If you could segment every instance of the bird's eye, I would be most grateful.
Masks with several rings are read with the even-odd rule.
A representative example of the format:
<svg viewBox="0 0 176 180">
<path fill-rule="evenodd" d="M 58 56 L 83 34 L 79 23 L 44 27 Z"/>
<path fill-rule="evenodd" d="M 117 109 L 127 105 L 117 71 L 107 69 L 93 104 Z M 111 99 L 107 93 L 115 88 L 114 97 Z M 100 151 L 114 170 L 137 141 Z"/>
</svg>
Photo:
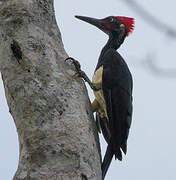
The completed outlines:
<svg viewBox="0 0 176 180">
<path fill-rule="evenodd" d="M 110 19 L 110 22 L 114 22 L 114 18 L 112 16 Z"/>
</svg>

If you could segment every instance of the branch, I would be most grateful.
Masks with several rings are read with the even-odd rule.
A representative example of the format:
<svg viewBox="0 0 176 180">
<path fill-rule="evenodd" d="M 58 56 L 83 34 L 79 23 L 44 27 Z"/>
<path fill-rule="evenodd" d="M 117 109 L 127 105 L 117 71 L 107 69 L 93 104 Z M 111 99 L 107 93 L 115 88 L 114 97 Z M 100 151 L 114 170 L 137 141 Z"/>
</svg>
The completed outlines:
<svg viewBox="0 0 176 180">
<path fill-rule="evenodd" d="M 123 0 L 123 2 L 124 2 L 140 16 L 143 20 L 159 31 L 164 32 L 168 37 L 172 38 L 176 38 L 176 30 L 163 22 L 156 18 L 152 15 L 146 10 L 138 3 L 134 0 Z M 154 56 L 153 52 L 152 54 L 150 53 L 146 58 L 146 59 L 141 62 L 140 60 L 137 60 L 135 65 L 139 65 L 143 67 L 151 72 L 155 75 L 162 76 L 170 78 L 173 77 L 175 78 L 176 74 L 176 69 L 166 69 L 160 68 L 159 64 L 157 62 L 154 57 Z"/>
<path fill-rule="evenodd" d="M 139 4 L 135 1 L 133 0 L 123 0 L 123 2 L 124 2 L 132 9 L 144 20 L 154 28 L 158 30 L 159 31 L 164 32 L 167 36 L 172 38 L 176 38 L 176 30 L 163 22 L 156 18 L 152 15 Z"/>
<path fill-rule="evenodd" d="M 146 70 L 150 71 L 153 75 L 161 77 L 172 78 L 174 78 L 175 80 L 176 74 L 176 69 L 172 68 L 174 69 L 169 69 L 161 68 L 157 60 L 155 59 L 157 59 L 155 55 L 153 54 L 155 53 L 152 53 L 148 54 L 146 58 L 143 60 L 135 57 L 134 59 L 133 57 L 132 65 L 134 65 L 136 67 L 141 67 Z"/>
</svg>

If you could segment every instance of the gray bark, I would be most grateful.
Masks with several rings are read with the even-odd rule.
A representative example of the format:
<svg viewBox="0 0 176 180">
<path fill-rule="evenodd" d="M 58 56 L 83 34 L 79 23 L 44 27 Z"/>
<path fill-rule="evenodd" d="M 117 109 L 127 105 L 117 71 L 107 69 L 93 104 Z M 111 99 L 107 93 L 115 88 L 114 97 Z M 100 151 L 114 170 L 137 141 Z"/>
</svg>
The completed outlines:
<svg viewBox="0 0 176 180">
<path fill-rule="evenodd" d="M 2 75 L 5 91 L 10 113 L 13 117 L 18 132 L 20 149 L 19 165 L 16 173 L 13 179 L 16 180 L 87 180 L 85 179 L 97 180 L 101 180 L 101 162 L 99 142 L 90 104 L 84 84 L 81 79 L 74 76 L 75 72 L 73 66 L 64 62 L 64 60 L 67 56 L 64 50 L 60 33 L 56 24 L 52 0 L 0 0 L 0 70 Z"/>
</svg>

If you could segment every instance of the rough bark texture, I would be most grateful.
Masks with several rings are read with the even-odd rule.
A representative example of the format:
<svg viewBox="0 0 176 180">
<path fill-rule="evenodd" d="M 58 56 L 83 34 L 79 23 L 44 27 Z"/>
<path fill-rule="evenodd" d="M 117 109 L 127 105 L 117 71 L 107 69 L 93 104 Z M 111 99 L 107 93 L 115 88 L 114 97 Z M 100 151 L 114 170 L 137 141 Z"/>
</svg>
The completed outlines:
<svg viewBox="0 0 176 180">
<path fill-rule="evenodd" d="M 17 128 L 19 138 L 20 150 L 19 166 L 13 180 L 85 180 L 89 179 L 94 180 L 101 180 L 100 154 L 98 138 L 86 90 L 84 85 L 80 79 L 74 77 L 74 67 L 65 63 L 64 60 L 67 56 L 64 50 L 60 33 L 56 24 L 52 0 L 0 0 L 0 69 L 4 84 L 9 110 L 12 115 Z"/>
</svg>

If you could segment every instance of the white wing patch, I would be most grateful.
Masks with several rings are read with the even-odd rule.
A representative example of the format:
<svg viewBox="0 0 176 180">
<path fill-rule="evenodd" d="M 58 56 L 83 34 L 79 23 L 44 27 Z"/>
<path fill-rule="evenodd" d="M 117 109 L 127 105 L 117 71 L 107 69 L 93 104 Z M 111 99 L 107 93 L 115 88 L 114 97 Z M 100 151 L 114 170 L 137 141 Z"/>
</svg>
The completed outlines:
<svg viewBox="0 0 176 180">
<path fill-rule="evenodd" d="M 106 104 L 103 93 L 102 88 L 101 90 L 95 91 L 94 92 L 95 98 L 99 104 L 99 106 L 98 113 L 101 115 L 99 116 L 106 117 L 108 119 L 106 108 Z M 99 67 L 95 73 L 94 73 L 92 81 L 95 87 L 97 86 L 95 85 L 99 86 L 101 85 L 102 87 L 102 82 L 103 68 L 103 64 L 100 68 Z"/>
</svg>

